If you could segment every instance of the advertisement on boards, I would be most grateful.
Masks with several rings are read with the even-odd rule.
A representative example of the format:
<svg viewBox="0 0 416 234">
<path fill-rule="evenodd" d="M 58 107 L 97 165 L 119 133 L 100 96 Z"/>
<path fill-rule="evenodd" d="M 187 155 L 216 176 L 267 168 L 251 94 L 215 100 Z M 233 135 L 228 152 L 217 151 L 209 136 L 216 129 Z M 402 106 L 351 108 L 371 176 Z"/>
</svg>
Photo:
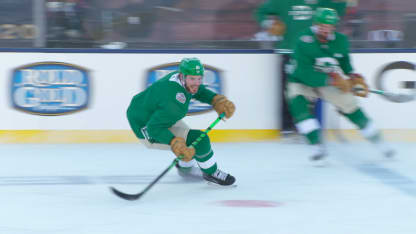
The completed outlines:
<svg viewBox="0 0 416 234">
<path fill-rule="evenodd" d="M 88 69 L 73 64 L 57 62 L 40 62 L 21 66 L 13 70 L 10 85 L 10 98 L 12 107 L 18 110 L 28 113 L 37 115 L 52 116 L 68 114 L 85 109 L 88 106 L 90 97 L 90 87 L 91 83 Z"/>
</svg>

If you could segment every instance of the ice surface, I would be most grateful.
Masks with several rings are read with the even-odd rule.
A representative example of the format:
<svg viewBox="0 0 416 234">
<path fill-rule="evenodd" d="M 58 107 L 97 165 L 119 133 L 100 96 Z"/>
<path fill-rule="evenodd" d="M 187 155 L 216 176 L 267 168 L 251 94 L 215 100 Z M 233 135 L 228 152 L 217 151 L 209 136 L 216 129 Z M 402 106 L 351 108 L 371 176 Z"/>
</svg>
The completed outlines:
<svg viewBox="0 0 416 234">
<path fill-rule="evenodd" d="M 369 144 L 364 142 L 346 143 L 329 143 L 330 166 L 323 168 L 312 167 L 308 160 L 308 149 L 307 145 L 276 142 L 256 143 L 214 143 L 213 147 L 219 168 L 236 176 L 238 186 L 234 188 L 220 188 L 204 183 L 187 183 L 178 176 L 174 168 L 139 201 L 124 201 L 110 193 L 108 186 L 113 186 L 125 192 L 138 193 L 172 163 L 173 155 L 167 151 L 150 150 L 139 144 L 124 144 L 0 145 L 0 198 L 1 202 L 0 217 L 0 234 L 104 234 L 145 233 L 160 234 L 325 234 L 416 234 L 416 145 L 411 143 L 393 143 L 398 152 L 396 160 L 386 160 Z M 229 204 L 252 205 L 256 207 L 223 206 Z M 264 203 L 275 205 L 263 207 L 259 205 Z"/>
</svg>

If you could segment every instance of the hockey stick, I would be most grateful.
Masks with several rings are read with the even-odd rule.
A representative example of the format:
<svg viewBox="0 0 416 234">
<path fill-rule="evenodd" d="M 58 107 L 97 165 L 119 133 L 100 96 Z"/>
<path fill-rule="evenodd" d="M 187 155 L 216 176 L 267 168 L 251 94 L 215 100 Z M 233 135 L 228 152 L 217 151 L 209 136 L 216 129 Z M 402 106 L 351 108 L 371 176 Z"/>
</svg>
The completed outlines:
<svg viewBox="0 0 416 234">
<path fill-rule="evenodd" d="M 113 187 L 110 187 L 111 191 L 116 195 L 121 198 L 127 200 L 136 200 L 143 196 L 146 192 L 150 190 L 150 188 L 158 182 L 169 170 L 177 164 L 182 157 L 178 158 L 177 156 L 169 166 L 141 192 L 134 194 L 128 194 L 120 191 Z M 193 147 L 197 145 L 207 134 L 207 133 L 211 131 L 214 126 L 225 116 L 225 112 L 219 115 L 219 117 L 202 133 L 193 143 L 192 141 L 191 147 Z"/>
<path fill-rule="evenodd" d="M 402 94 L 398 94 L 381 90 L 369 89 L 369 92 L 372 93 L 381 95 L 396 102 L 405 102 L 413 99 L 414 98 L 412 95 Z M 364 91 L 364 89 L 362 88 L 356 88 L 358 87 L 354 88 L 353 87 L 353 91 Z"/>
</svg>

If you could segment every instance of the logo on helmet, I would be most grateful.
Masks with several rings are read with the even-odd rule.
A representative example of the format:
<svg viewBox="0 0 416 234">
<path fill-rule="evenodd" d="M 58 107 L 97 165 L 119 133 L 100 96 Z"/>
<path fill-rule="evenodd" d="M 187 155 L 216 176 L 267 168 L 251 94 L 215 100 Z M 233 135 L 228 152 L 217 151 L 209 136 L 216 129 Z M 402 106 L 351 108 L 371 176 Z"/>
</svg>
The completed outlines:
<svg viewBox="0 0 416 234">
<path fill-rule="evenodd" d="M 195 67 L 196 71 L 197 74 L 201 74 L 201 67 L 198 65 Z"/>
</svg>

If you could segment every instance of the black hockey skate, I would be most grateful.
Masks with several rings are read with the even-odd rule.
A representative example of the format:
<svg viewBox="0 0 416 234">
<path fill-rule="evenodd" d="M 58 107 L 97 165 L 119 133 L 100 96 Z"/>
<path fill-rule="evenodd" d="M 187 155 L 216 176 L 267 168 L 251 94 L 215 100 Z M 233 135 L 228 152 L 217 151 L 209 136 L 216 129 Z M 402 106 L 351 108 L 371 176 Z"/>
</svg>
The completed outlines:
<svg viewBox="0 0 416 234">
<path fill-rule="evenodd" d="M 310 162 L 311 162 L 313 166 L 318 167 L 324 167 L 328 166 L 327 154 L 325 152 L 321 152 L 321 153 L 316 154 L 310 157 Z"/>
<path fill-rule="evenodd" d="M 225 186 L 228 186 L 234 184 L 235 180 L 235 177 L 218 169 L 211 175 L 204 173 L 203 174 L 203 178 L 208 181 L 213 183 Z"/>
<path fill-rule="evenodd" d="M 389 150 L 388 150 L 384 152 L 383 153 L 386 158 L 393 158 L 396 154 L 395 150 L 391 149 Z"/>
<path fill-rule="evenodd" d="M 322 154 L 317 154 L 310 157 L 311 162 L 312 161 L 316 161 L 323 160 L 326 158 L 326 154 L 320 153 Z"/>
<path fill-rule="evenodd" d="M 380 141 L 375 143 L 376 148 L 383 154 L 385 158 L 394 158 L 396 152 L 391 146 L 389 143 L 382 141 Z"/>
</svg>

